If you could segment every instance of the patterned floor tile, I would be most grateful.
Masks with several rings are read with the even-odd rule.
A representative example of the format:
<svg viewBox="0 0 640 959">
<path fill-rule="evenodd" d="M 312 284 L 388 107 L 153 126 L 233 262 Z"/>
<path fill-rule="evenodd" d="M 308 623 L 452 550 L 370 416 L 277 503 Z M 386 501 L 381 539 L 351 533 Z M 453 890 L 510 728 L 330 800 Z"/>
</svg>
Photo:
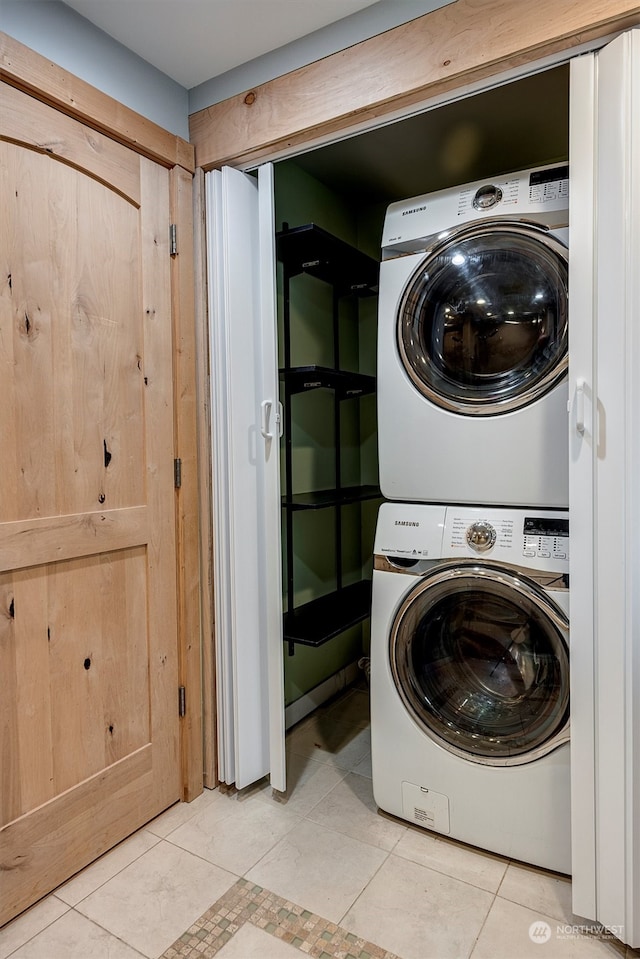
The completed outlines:
<svg viewBox="0 0 640 959">
<path fill-rule="evenodd" d="M 245 879 L 240 879 L 170 947 L 163 954 L 161 959 L 212 959 L 244 924 L 249 923 L 298 949 L 301 953 L 314 959 L 400 959 L 394 954 L 291 902 Z"/>
</svg>

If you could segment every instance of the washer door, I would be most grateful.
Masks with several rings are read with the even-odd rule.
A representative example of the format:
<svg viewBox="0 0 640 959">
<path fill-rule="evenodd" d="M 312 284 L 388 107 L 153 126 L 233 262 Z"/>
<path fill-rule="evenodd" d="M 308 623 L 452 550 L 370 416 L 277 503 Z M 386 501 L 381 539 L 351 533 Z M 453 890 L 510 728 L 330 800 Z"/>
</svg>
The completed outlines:
<svg viewBox="0 0 640 959">
<path fill-rule="evenodd" d="M 495 219 L 472 224 L 442 237 L 427 253 L 406 286 L 399 307 L 397 333 L 400 358 L 411 381 L 424 397 L 441 407 L 465 415 L 494 415 L 523 407 L 547 393 L 566 373 L 568 332 L 567 327 L 567 248 L 547 231 L 533 224 Z"/>
<path fill-rule="evenodd" d="M 409 593 L 395 616 L 390 637 L 390 665 L 398 693 L 412 717 L 432 739 L 450 751 L 469 760 L 490 765 L 512 765 L 530 762 L 569 739 L 569 684 L 568 623 L 566 616 L 534 582 L 496 565 L 471 563 L 442 564 Z"/>
</svg>

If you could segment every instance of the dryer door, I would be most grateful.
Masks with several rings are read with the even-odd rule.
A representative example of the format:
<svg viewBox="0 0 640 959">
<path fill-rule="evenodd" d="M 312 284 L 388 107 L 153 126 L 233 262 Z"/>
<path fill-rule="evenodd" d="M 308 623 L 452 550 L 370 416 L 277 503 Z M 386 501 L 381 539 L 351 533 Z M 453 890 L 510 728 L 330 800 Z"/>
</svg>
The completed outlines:
<svg viewBox="0 0 640 959">
<path fill-rule="evenodd" d="M 399 305 L 397 332 L 399 354 L 407 374 L 417 389 L 432 403 L 459 414 L 489 416 L 520 408 L 540 398 L 565 375 L 567 364 L 567 247 L 543 228 L 529 223 L 493 219 L 468 225 L 440 237 L 411 276 Z"/>
<path fill-rule="evenodd" d="M 492 765 L 512 765 L 530 762 L 569 739 L 569 685 L 568 620 L 563 612 L 537 584 L 501 566 L 471 562 L 442 564 L 408 594 L 395 616 L 390 637 L 390 665 L 398 693 L 413 718 L 430 737 L 450 751 L 471 761 Z"/>
</svg>

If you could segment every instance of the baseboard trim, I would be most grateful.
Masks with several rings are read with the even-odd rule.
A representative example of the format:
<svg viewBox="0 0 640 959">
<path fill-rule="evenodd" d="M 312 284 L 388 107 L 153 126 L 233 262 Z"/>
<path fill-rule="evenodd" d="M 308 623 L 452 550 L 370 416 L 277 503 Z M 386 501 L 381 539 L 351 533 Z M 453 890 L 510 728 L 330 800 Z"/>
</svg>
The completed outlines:
<svg viewBox="0 0 640 959">
<path fill-rule="evenodd" d="M 357 680 L 361 672 L 356 660 L 328 678 L 316 687 L 285 708 L 285 725 L 287 730 L 299 722 L 321 705 L 332 697 Z"/>
</svg>

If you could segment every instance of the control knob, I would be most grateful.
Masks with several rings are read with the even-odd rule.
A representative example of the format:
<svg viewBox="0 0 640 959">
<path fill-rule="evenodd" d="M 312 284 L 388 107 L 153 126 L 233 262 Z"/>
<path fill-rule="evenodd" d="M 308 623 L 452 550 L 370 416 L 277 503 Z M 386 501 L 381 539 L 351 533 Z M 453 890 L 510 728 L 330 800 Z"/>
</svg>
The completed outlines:
<svg viewBox="0 0 640 959">
<path fill-rule="evenodd" d="M 502 201 L 503 195 L 503 191 L 498 187 L 492 184 L 486 184 L 478 189 L 472 201 L 472 205 L 475 209 L 480 211 L 489 209 Z"/>
<path fill-rule="evenodd" d="M 485 552 L 492 548 L 496 541 L 496 532 L 493 526 L 489 523 L 485 521 L 477 521 L 467 528 L 466 535 L 467 543 L 474 551 L 480 553 Z"/>
</svg>

